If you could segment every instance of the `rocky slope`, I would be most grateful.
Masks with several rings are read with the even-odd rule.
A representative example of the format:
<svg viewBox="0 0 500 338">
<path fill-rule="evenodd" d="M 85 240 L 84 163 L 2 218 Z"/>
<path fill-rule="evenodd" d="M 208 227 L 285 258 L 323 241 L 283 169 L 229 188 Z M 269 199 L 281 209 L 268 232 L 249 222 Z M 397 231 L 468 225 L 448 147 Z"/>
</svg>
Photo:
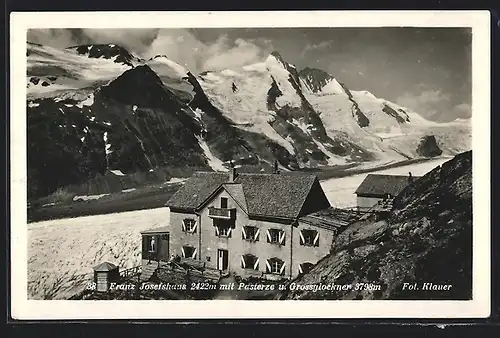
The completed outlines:
<svg viewBox="0 0 500 338">
<path fill-rule="evenodd" d="M 351 285 L 353 289 L 341 291 L 320 291 L 290 290 L 279 295 L 280 299 L 471 299 L 472 285 L 472 152 L 470 151 L 456 156 L 451 160 L 436 168 L 415 182 L 396 197 L 389 217 L 384 220 L 371 220 L 355 223 L 349 227 L 334 240 L 331 254 L 322 259 L 310 272 L 298 277 L 293 282 L 303 285 L 328 284 Z M 450 290 L 426 290 L 424 283 L 432 283 L 436 285 L 451 285 Z M 355 290 L 356 283 L 366 283 L 373 287 L 363 287 L 359 290 Z M 403 287 L 405 282 L 412 286 L 416 284 L 419 289 L 413 290 Z"/>
<path fill-rule="evenodd" d="M 28 43 L 27 57 L 28 178 L 29 198 L 47 195 L 62 186 L 81 182 L 107 170 L 119 170 L 124 173 L 146 172 L 162 166 L 178 168 L 192 166 L 226 170 L 231 159 L 237 164 L 254 166 L 258 170 L 269 166 L 276 160 L 287 170 L 385 159 L 389 161 L 431 155 L 437 151 L 418 151 L 422 137 L 434 135 L 437 146 L 445 155 L 470 148 L 470 127 L 467 120 L 442 125 L 425 120 L 417 114 L 365 92 L 352 91 L 326 72 L 309 68 L 299 71 L 274 51 L 261 63 L 249 65 L 240 69 L 209 72 L 196 75 L 162 54 L 145 61 L 116 44 L 74 46 L 64 50 Z"/>
</svg>

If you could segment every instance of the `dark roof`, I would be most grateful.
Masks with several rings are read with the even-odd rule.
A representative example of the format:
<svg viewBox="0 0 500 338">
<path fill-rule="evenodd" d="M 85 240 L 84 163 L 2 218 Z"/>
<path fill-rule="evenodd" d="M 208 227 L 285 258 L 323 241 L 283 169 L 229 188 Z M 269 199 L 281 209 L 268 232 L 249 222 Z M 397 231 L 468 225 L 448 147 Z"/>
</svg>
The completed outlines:
<svg viewBox="0 0 500 338">
<path fill-rule="evenodd" d="M 141 230 L 141 234 L 146 234 L 163 233 L 169 233 L 170 227 L 166 226 L 162 226 L 164 227 L 160 227 L 149 229 L 142 231 Z"/>
<path fill-rule="evenodd" d="M 175 194 L 170 199 L 165 206 L 187 209 L 195 209 L 200 205 L 223 183 L 228 181 L 229 176 L 227 173 L 207 172 L 195 172 Z"/>
<path fill-rule="evenodd" d="M 363 214 L 355 210 L 337 209 L 339 208 L 330 207 L 330 208 L 318 211 L 300 218 L 299 221 L 315 226 L 332 230 L 337 230 L 350 224 L 358 220 Z"/>
<path fill-rule="evenodd" d="M 390 194 L 394 196 L 398 195 L 408 184 L 408 176 L 387 175 L 369 174 L 355 191 L 356 195 L 368 195 L 383 196 L 387 194 Z M 413 176 L 414 181 L 420 177 Z"/>
<path fill-rule="evenodd" d="M 229 183 L 229 173 L 197 172 L 173 195 L 166 205 L 175 208 L 196 210 L 222 186 L 239 204 L 246 205 L 249 216 L 257 216 L 295 219 L 299 214 L 313 184 L 317 179 L 315 175 L 293 173 L 267 174 L 239 173 L 233 183 Z"/>
<path fill-rule="evenodd" d="M 111 271 L 116 269 L 119 268 L 115 265 L 109 262 L 104 262 L 94 267 L 94 271 L 103 272 Z"/>
<path fill-rule="evenodd" d="M 242 184 L 240 183 L 227 183 L 222 185 L 224 188 L 238 204 L 243 210 L 245 212 L 248 214 L 248 208 L 244 193 Z"/>
</svg>

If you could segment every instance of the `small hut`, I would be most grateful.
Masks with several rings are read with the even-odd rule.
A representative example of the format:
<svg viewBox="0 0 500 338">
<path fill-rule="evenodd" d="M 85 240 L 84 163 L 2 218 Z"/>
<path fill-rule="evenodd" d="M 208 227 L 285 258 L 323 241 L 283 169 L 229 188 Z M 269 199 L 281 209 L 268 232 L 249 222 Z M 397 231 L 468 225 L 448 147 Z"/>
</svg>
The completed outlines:
<svg viewBox="0 0 500 338">
<path fill-rule="evenodd" d="M 118 282 L 120 277 L 119 272 L 119 268 L 115 265 L 111 263 L 107 262 L 103 262 L 93 268 L 94 272 L 94 280 L 96 287 L 96 291 L 101 292 L 108 292 L 111 282 Z"/>
</svg>

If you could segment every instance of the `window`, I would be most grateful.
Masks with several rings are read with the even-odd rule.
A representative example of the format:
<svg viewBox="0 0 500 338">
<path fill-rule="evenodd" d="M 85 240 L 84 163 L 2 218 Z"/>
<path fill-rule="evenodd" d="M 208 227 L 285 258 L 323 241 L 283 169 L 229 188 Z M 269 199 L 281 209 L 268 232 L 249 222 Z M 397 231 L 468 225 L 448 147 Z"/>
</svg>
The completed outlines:
<svg viewBox="0 0 500 338">
<path fill-rule="evenodd" d="M 258 241 L 259 237 L 260 229 L 254 226 L 243 226 L 242 229 L 242 239 L 248 241 Z"/>
<path fill-rule="evenodd" d="M 196 259 L 197 249 L 191 246 L 182 246 L 181 249 L 183 258 L 187 258 Z"/>
<path fill-rule="evenodd" d="M 228 199 L 224 197 L 221 197 L 221 208 L 228 208 Z"/>
<path fill-rule="evenodd" d="M 196 233 L 197 227 L 197 223 L 195 219 L 191 219 L 187 218 L 183 220 L 182 225 L 182 231 L 185 232 L 192 233 Z"/>
<path fill-rule="evenodd" d="M 319 232 L 316 230 L 308 229 L 304 229 L 299 232 L 300 238 L 300 245 L 305 246 L 319 246 Z"/>
<path fill-rule="evenodd" d="M 148 244 L 149 242 L 148 251 L 151 252 L 156 252 L 157 248 L 157 241 L 156 236 L 149 236 L 149 239 Z"/>
<path fill-rule="evenodd" d="M 167 234 L 162 234 L 161 236 L 161 240 L 169 240 L 169 235 Z"/>
<path fill-rule="evenodd" d="M 214 220 L 215 234 L 219 237 L 227 237 L 227 238 L 231 237 L 232 229 L 234 224 L 235 223 L 230 221 L 224 220 Z"/>
<path fill-rule="evenodd" d="M 241 256 L 241 267 L 244 269 L 258 270 L 259 268 L 259 258 L 251 254 L 246 254 Z"/>
<path fill-rule="evenodd" d="M 285 245 L 285 231 L 280 229 L 269 229 L 266 231 L 267 237 L 267 242 L 270 243 L 274 244 Z"/>
<path fill-rule="evenodd" d="M 266 273 L 278 274 L 283 275 L 285 271 L 285 262 L 277 258 L 266 259 Z"/>
<path fill-rule="evenodd" d="M 309 262 L 306 262 L 299 265 L 299 274 L 301 274 L 308 273 L 313 267 L 315 265 Z"/>
</svg>

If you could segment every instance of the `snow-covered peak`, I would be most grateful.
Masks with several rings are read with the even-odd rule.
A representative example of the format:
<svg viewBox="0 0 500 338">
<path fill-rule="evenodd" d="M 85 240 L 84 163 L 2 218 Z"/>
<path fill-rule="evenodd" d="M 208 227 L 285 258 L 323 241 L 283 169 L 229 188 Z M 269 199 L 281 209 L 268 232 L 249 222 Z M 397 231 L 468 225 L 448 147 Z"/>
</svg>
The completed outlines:
<svg viewBox="0 0 500 338">
<path fill-rule="evenodd" d="M 287 64 L 282 57 L 278 52 L 273 52 L 266 58 L 265 63 L 268 65 L 272 67 L 280 67 L 285 69 L 287 68 L 286 66 Z"/>
<path fill-rule="evenodd" d="M 150 59 L 147 63 L 158 75 L 163 76 L 168 76 L 175 77 L 181 79 L 188 76 L 188 70 L 182 66 L 175 62 L 171 60 L 164 55 L 157 55 Z"/>
</svg>

